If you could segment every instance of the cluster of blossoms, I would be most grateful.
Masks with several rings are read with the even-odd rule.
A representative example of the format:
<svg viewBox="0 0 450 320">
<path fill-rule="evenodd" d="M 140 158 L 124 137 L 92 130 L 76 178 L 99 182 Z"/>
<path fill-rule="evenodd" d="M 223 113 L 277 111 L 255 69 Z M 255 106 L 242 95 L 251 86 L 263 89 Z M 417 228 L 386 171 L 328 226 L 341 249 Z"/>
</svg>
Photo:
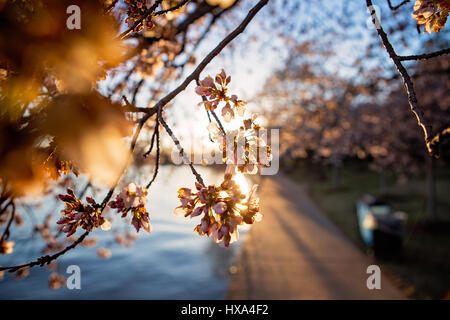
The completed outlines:
<svg viewBox="0 0 450 320">
<path fill-rule="evenodd" d="M 72 172 L 74 175 L 78 177 L 79 173 L 78 169 L 76 167 L 72 161 L 64 160 L 59 160 L 56 156 L 52 156 L 46 164 L 45 168 L 52 179 L 56 181 L 59 177 L 63 175 L 67 175 Z"/>
<path fill-rule="evenodd" d="M 445 25 L 450 11 L 450 0 L 416 0 L 414 7 L 414 11 L 411 16 L 416 19 L 418 24 L 425 24 L 425 30 L 429 33 L 435 32 L 439 32 Z"/>
<path fill-rule="evenodd" d="M 75 176 L 78 176 L 79 175 L 79 171 L 78 170 L 74 165 L 72 161 L 68 160 L 62 160 L 58 162 L 55 164 L 56 169 L 60 175 L 67 175 L 71 172 L 73 172 Z"/>
<path fill-rule="evenodd" d="M 15 243 L 16 242 L 12 241 L 1 240 L 0 245 L 0 254 L 10 254 L 13 252 L 13 248 Z"/>
<path fill-rule="evenodd" d="M 87 248 L 95 247 L 97 245 L 98 241 L 96 237 L 91 237 L 89 238 L 85 238 L 81 243 L 81 245 Z"/>
<path fill-rule="evenodd" d="M 207 77 L 199 82 L 199 86 L 195 90 L 196 94 L 206 97 L 206 100 L 200 103 L 199 105 L 204 105 L 209 110 L 215 110 L 221 101 L 225 103 L 225 105 L 222 109 L 222 115 L 225 121 L 228 122 L 235 117 L 235 111 L 240 116 L 244 116 L 246 102 L 238 99 L 236 95 L 227 96 L 227 87 L 231 80 L 231 77 L 226 75 L 225 71 L 222 69 L 221 73 L 217 74 L 215 80 L 210 76 Z"/>
<path fill-rule="evenodd" d="M 267 130 L 255 122 L 257 115 L 253 114 L 251 118 L 243 120 L 243 125 L 238 129 L 230 131 L 224 136 L 215 122 L 211 122 L 208 126 L 209 131 L 212 139 L 222 138 L 222 142 L 220 148 L 223 154 L 223 159 L 228 165 L 227 172 L 233 174 L 236 170 L 245 173 L 252 174 L 256 174 L 261 166 L 269 166 L 272 159 L 271 149 L 267 142 Z"/>
<path fill-rule="evenodd" d="M 151 231 L 151 226 L 148 212 L 146 210 L 145 205 L 147 201 L 146 197 L 147 195 L 147 188 L 140 186 L 138 186 L 134 183 L 130 183 L 127 187 L 122 190 L 116 197 L 115 201 L 108 202 L 110 207 L 116 209 L 120 213 L 122 213 L 122 218 L 126 217 L 128 212 L 131 211 L 132 215 L 132 224 L 135 228 L 138 233 L 141 227 L 150 234 Z"/>
<path fill-rule="evenodd" d="M 18 270 L 17 270 L 14 275 L 16 279 L 20 280 L 25 278 L 28 277 L 30 272 L 28 268 L 23 268 Z"/>
<path fill-rule="evenodd" d="M 117 234 L 114 239 L 116 243 L 117 243 L 122 246 L 127 247 L 131 247 L 136 240 L 138 239 L 137 236 L 128 232 L 127 232 L 123 235 Z"/>
<path fill-rule="evenodd" d="M 138 20 L 145 16 L 147 11 L 151 7 L 153 0 L 126 0 L 124 1 L 127 6 L 127 12 L 128 18 L 127 16 L 126 22 L 130 28 L 134 26 Z M 150 14 L 148 17 L 143 20 L 143 23 L 139 25 L 132 31 L 137 32 L 141 31 L 144 27 L 148 30 L 153 29 L 154 25 Z"/>
<path fill-rule="evenodd" d="M 267 143 L 267 131 L 255 122 L 257 115 L 253 114 L 250 119 L 243 119 L 243 125 L 239 129 L 230 131 L 225 134 L 218 126 L 216 122 L 210 122 L 207 128 L 210 134 L 211 139 L 221 141 L 219 146 L 223 154 L 223 160 L 229 165 L 227 169 L 226 173 L 234 174 L 235 170 L 245 173 L 256 174 L 261 166 L 269 166 L 272 159 L 271 150 Z M 226 103 L 222 110 L 222 115 L 225 121 L 228 122 L 235 117 L 235 111 L 239 117 L 244 117 L 246 102 L 239 100 L 236 95 L 227 96 L 227 86 L 231 80 L 230 76 L 227 76 L 223 68 L 221 72 L 215 76 L 215 81 L 210 75 L 200 82 L 195 91 L 198 94 L 205 97 L 203 103 L 208 110 L 213 110 L 217 108 L 220 102 Z"/>
<path fill-rule="evenodd" d="M 182 205 L 174 209 L 176 215 L 190 216 L 191 218 L 202 215 L 201 223 L 196 226 L 194 231 L 201 235 L 211 236 L 216 243 L 223 241 L 225 246 L 228 247 L 230 243 L 237 241 L 239 236 L 238 229 L 238 225 L 248 224 L 252 224 L 261 220 L 262 216 L 259 211 L 259 199 L 254 195 L 257 187 L 255 184 L 246 201 L 246 195 L 242 193 L 239 186 L 232 178 L 232 174 L 225 174 L 224 180 L 219 187 L 212 185 L 205 187 L 196 182 L 197 193 L 188 188 L 181 188 L 177 193 Z"/>
<path fill-rule="evenodd" d="M 62 250 L 65 247 L 63 243 L 59 241 L 57 237 L 51 232 L 52 222 L 51 224 L 52 218 L 52 214 L 48 213 L 46 216 L 42 224 L 37 224 L 34 228 L 34 232 L 39 233 L 45 243 L 45 248 L 44 246 L 42 253 L 47 254 L 56 251 Z M 66 239 L 70 241 L 71 237 Z"/>
<path fill-rule="evenodd" d="M 62 210 L 63 217 L 58 220 L 57 224 L 63 225 L 62 232 L 66 233 L 68 237 L 75 233 L 78 227 L 80 227 L 88 232 L 101 226 L 102 230 L 109 230 L 111 226 L 108 220 L 102 216 L 101 205 L 96 203 L 94 199 L 90 197 L 86 197 L 87 204 L 83 204 L 74 194 L 73 190 L 67 187 L 67 195 L 61 194 L 57 197 L 65 203 L 65 209 Z"/>
<path fill-rule="evenodd" d="M 49 288 L 54 289 L 58 289 L 65 285 L 66 285 L 66 278 L 60 274 L 56 272 L 52 272 L 54 273 L 51 273 L 48 279 L 48 282 Z"/>
<path fill-rule="evenodd" d="M 106 248 L 100 248 L 97 250 L 97 254 L 100 258 L 107 259 L 111 258 L 112 255 L 110 250 Z"/>
</svg>

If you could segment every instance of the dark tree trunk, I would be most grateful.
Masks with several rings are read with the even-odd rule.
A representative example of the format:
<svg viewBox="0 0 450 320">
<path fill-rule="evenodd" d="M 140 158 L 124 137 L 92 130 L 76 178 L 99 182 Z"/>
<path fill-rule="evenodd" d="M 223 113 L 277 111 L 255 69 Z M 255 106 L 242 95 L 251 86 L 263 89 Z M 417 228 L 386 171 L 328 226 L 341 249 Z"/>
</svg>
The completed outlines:
<svg viewBox="0 0 450 320">
<path fill-rule="evenodd" d="M 437 219 L 436 196 L 436 190 L 435 167 L 435 159 L 431 157 L 428 157 L 427 174 L 427 213 L 429 218 L 433 220 Z"/>
<path fill-rule="evenodd" d="M 386 192 L 386 175 L 384 170 L 381 170 L 379 173 L 379 191 L 381 195 L 384 195 Z"/>
<path fill-rule="evenodd" d="M 332 186 L 334 189 L 338 189 L 339 188 L 341 183 L 340 174 L 340 167 L 337 163 L 333 163 L 332 168 Z"/>
</svg>

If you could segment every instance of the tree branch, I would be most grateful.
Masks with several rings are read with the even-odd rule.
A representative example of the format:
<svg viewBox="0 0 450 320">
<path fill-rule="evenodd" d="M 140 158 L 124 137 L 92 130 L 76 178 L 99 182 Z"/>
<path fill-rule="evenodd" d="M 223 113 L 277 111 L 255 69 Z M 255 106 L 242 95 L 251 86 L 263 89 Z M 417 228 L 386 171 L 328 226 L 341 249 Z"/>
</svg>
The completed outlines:
<svg viewBox="0 0 450 320">
<path fill-rule="evenodd" d="M 119 0 L 113 0 L 111 4 L 105 8 L 104 7 L 104 12 L 105 14 L 109 12 L 115 7 Z"/>
<path fill-rule="evenodd" d="M 418 105 L 416 94 L 413 83 L 406 69 L 401 62 L 400 58 L 396 53 L 385 32 L 377 15 L 375 10 L 372 10 L 373 6 L 372 0 L 366 0 L 367 7 L 372 17 L 372 21 L 383 44 L 390 57 L 397 69 L 403 80 L 408 97 L 408 101 L 412 112 L 415 116 L 419 125 L 422 129 L 427 148 L 431 156 L 439 157 L 436 146 L 431 144 L 432 136 L 432 127 L 426 120 L 423 112 Z"/>
</svg>

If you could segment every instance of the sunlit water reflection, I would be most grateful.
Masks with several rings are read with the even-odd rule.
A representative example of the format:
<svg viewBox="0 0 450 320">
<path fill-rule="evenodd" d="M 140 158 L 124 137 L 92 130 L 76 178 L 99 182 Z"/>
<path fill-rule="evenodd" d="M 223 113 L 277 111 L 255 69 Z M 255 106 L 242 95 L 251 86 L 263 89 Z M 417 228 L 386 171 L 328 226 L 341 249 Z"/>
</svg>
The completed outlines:
<svg viewBox="0 0 450 320">
<path fill-rule="evenodd" d="M 199 222 L 199 217 L 192 219 L 174 216 L 173 209 L 178 206 L 177 191 L 179 187 L 193 187 L 194 179 L 187 166 L 181 167 L 161 167 L 158 178 L 149 192 L 149 210 L 153 229 L 150 235 L 141 230 L 138 240 L 130 247 L 123 247 L 113 241 L 113 231 L 119 229 L 122 233 L 125 227 L 135 233 L 129 226 L 124 225 L 118 215 L 114 215 L 111 231 L 98 230 L 93 233 L 98 239 L 98 245 L 92 248 L 78 247 L 68 253 L 59 260 L 58 271 L 65 276 L 70 276 L 64 272 L 68 266 L 74 264 L 81 268 L 81 290 L 70 290 L 65 287 L 55 290 L 48 288 L 48 278 L 50 271 L 45 268 L 35 267 L 30 270 L 30 275 L 22 280 L 17 280 L 10 274 L 5 273 L 4 279 L 0 281 L 0 298 L 5 299 L 222 299 L 225 294 L 229 278 L 229 269 L 236 258 L 245 237 L 245 230 L 240 232 L 240 242 L 231 244 L 229 249 L 221 247 L 208 238 L 199 236 L 192 231 Z M 14 254 L 0 257 L 0 265 L 18 264 L 40 256 L 44 244 L 38 235 L 30 238 L 31 230 L 26 227 L 14 229 L 10 239 L 16 242 Z M 54 205 L 52 200 L 48 200 L 40 211 L 32 215 L 24 214 L 25 221 L 30 225 L 30 219 L 41 219 Z M 200 167 L 200 171 L 209 184 L 219 182 L 223 173 Z M 96 255 L 99 247 L 108 247 L 112 253 L 111 259 L 101 259 Z M 144 183 L 150 174 L 141 175 L 143 180 L 137 183 Z M 55 212 L 61 210 L 59 206 Z"/>
</svg>

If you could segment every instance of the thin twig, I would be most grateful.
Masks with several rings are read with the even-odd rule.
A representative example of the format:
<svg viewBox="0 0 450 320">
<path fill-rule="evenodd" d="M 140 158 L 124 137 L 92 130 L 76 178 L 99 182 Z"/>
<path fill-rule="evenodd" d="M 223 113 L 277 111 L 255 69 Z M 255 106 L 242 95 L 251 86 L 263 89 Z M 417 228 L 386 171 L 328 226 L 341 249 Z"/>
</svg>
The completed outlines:
<svg viewBox="0 0 450 320">
<path fill-rule="evenodd" d="M 214 110 L 210 110 L 211 113 L 218 124 L 220 128 L 221 132 L 222 130 L 223 135 L 226 135 L 226 132 L 220 120 Z"/>
<path fill-rule="evenodd" d="M 179 9 L 192 0 L 182 0 L 181 2 L 173 7 L 169 8 L 165 10 L 158 11 L 154 13 L 155 16 L 160 15 L 162 15 L 170 12 L 175 11 Z"/>
<path fill-rule="evenodd" d="M 206 106 L 206 104 L 203 105 L 205 105 L 205 109 L 211 113 L 215 119 L 216 122 L 219 126 L 221 131 L 224 136 L 226 135 L 226 132 L 220 120 L 217 116 L 214 110 L 208 110 Z M 203 102 L 207 102 L 208 101 L 206 96 L 204 95 L 201 96 Z M 199 78 L 197 78 L 196 81 L 197 86 L 200 86 Z M 208 112 L 208 117 L 211 123 L 211 120 Z"/>
<path fill-rule="evenodd" d="M 137 84 L 135 88 L 133 93 L 132 98 L 131 104 L 134 105 L 135 105 L 136 98 L 140 89 L 144 83 L 145 81 L 145 80 L 143 77 Z"/>
<path fill-rule="evenodd" d="M 209 123 L 213 122 L 212 121 L 208 108 L 205 106 L 204 108 L 206 112 L 208 119 Z M 214 143 L 214 139 L 213 141 L 210 131 L 208 134 L 208 135 L 210 142 Z"/>
<path fill-rule="evenodd" d="M 16 208 L 13 200 L 11 200 L 8 205 L 8 206 L 11 205 L 12 207 L 10 218 L 4 231 L 2 234 L 0 241 L 0 243 L 1 243 L 9 238 L 9 233 L 10 235 L 9 229 L 15 216 L 15 210 Z"/>
<path fill-rule="evenodd" d="M 160 134 L 158 129 L 156 136 L 156 152 L 155 167 L 154 172 L 152 178 L 146 187 L 147 189 L 150 188 L 150 187 L 155 180 L 158 174 L 159 167 L 160 163 Z"/>
<path fill-rule="evenodd" d="M 155 142 L 156 135 L 158 130 L 159 122 L 159 121 L 160 120 L 156 119 L 155 128 L 152 135 L 150 143 L 150 145 L 149 150 L 142 156 L 147 157 L 152 152 Z"/>
<path fill-rule="evenodd" d="M 399 60 L 401 61 L 414 60 L 425 60 L 436 57 L 446 54 L 450 54 L 450 48 L 446 48 L 435 52 L 422 54 L 418 55 L 400 56 L 398 56 Z"/>
<path fill-rule="evenodd" d="M 180 153 L 183 158 L 184 162 L 188 164 L 197 181 L 203 186 L 205 186 L 205 184 L 202 178 L 199 173 L 198 173 L 194 167 L 192 162 L 189 158 L 185 152 L 183 147 L 182 147 L 180 142 L 178 138 L 175 136 L 173 132 L 168 125 L 161 116 L 159 120 L 177 147 Z"/>
<path fill-rule="evenodd" d="M 392 10 L 396 10 L 400 8 L 402 6 L 410 2 L 410 0 L 405 0 L 399 4 L 395 6 L 392 5 L 391 0 L 387 0 L 388 2 L 389 8 Z"/>
<path fill-rule="evenodd" d="M 160 161 L 160 138 L 159 125 L 159 121 L 161 114 L 161 108 L 158 112 L 156 120 L 154 135 L 153 137 L 156 137 L 156 152 L 155 167 L 154 172 L 152 178 L 149 182 L 146 187 L 148 190 L 152 184 L 155 180 L 158 174 L 159 167 Z M 153 139 L 152 145 L 149 151 L 150 153 L 153 146 L 154 141 Z"/>
</svg>

